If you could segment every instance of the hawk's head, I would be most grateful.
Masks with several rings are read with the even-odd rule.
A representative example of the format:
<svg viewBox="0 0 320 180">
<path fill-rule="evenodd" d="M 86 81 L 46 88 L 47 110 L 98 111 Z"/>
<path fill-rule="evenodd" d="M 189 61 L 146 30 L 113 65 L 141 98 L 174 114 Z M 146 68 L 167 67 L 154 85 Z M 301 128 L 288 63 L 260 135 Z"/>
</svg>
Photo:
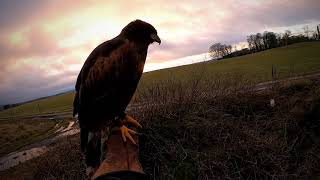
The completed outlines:
<svg viewBox="0 0 320 180">
<path fill-rule="evenodd" d="M 140 20 L 136 20 L 131 22 L 128 25 L 123 28 L 120 35 L 121 35 L 125 37 L 131 41 L 137 42 L 139 43 L 148 44 L 148 45 L 154 42 L 158 42 L 160 45 L 161 41 L 158 35 L 157 34 L 157 30 L 150 24 L 146 22 Z"/>
</svg>

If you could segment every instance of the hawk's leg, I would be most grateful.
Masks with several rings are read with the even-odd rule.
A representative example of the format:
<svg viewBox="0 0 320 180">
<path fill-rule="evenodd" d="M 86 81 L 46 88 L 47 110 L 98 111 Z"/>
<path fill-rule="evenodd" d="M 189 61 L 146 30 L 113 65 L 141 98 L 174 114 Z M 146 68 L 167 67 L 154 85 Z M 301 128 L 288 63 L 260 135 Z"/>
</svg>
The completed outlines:
<svg viewBox="0 0 320 180">
<path fill-rule="evenodd" d="M 126 142 L 127 137 L 133 144 L 137 144 L 136 143 L 133 139 L 131 135 L 131 134 L 134 135 L 136 134 L 136 132 L 126 127 L 125 124 L 130 124 L 135 126 L 136 127 L 142 128 L 142 126 L 134 119 L 130 116 L 129 115 L 125 115 L 124 119 L 122 119 L 120 123 L 120 127 L 117 129 L 121 131 L 121 135 L 124 142 Z"/>
</svg>

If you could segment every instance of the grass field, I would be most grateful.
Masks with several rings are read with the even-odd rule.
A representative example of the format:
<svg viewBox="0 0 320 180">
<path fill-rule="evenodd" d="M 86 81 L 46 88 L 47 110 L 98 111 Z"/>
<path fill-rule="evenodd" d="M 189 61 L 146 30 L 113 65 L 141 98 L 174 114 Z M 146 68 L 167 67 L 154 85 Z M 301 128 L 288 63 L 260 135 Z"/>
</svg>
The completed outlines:
<svg viewBox="0 0 320 180">
<path fill-rule="evenodd" d="M 153 86 L 142 98 L 149 99 L 150 104 L 143 108 L 132 109 L 129 114 L 141 121 L 143 127 L 140 131 L 140 151 L 139 158 L 145 172 L 150 175 L 153 180 L 195 180 L 218 179 L 318 179 L 320 172 L 320 133 L 320 125 L 319 121 L 320 115 L 320 84 L 319 79 L 308 79 L 286 82 L 262 92 L 250 91 L 250 87 L 243 87 L 244 91 L 225 89 L 219 87 L 212 92 L 211 86 L 202 86 L 213 82 L 201 79 L 204 83 L 185 84 L 178 80 Z M 76 135 L 57 142 L 48 153 L 0 173 L 0 177 L 4 179 L 86 179 L 83 158 L 80 151 L 79 137 Z M 271 107 L 269 103 L 271 98 L 275 99 L 275 106 Z"/>
<path fill-rule="evenodd" d="M 48 113 L 52 113 L 71 110 L 73 101 L 74 93 L 68 93 L 66 94 L 65 94 L 54 96 L 49 97 L 44 99 L 38 100 L 28 103 L 12 108 L 8 109 L 9 110 L 0 111 L 0 118 L 3 117 L 7 117 L 26 116 L 40 114 Z"/>
<path fill-rule="evenodd" d="M 307 43 L 300 43 L 278 48 L 268 50 L 257 53 L 247 55 L 218 61 L 214 61 L 203 64 L 195 64 L 161 70 L 145 73 L 142 82 L 143 85 L 159 80 L 171 78 L 178 79 L 183 79 L 189 76 L 190 72 L 193 72 L 201 70 L 205 70 L 206 76 L 213 78 L 222 76 L 229 80 L 229 77 L 241 76 L 254 82 L 258 82 L 272 80 L 272 66 L 276 67 L 278 78 L 283 78 L 292 75 L 310 73 L 320 71 L 320 55 L 319 51 L 320 47 L 320 42 L 309 42 Z"/>
<path fill-rule="evenodd" d="M 52 135 L 58 128 L 62 127 L 66 127 L 69 123 L 66 121 L 60 121 L 60 122 L 52 120 L 48 121 L 49 120 L 33 120 L 27 119 L 29 120 L 6 120 L 0 121 L 0 145 L 1 143 L 0 150 L 0 157 L 16 150 L 24 146 L 44 139 Z"/>
<path fill-rule="evenodd" d="M 171 79 L 177 79 L 182 80 L 192 76 L 192 74 L 200 74 L 210 80 L 218 79 L 224 83 L 233 85 L 235 81 L 246 79 L 247 83 L 253 83 L 271 80 L 272 78 L 272 66 L 275 67 L 277 78 L 284 78 L 289 76 L 312 73 L 320 71 L 320 55 L 319 51 L 320 47 L 320 42 L 310 42 L 306 43 L 300 43 L 248 55 L 224 60 L 183 66 L 144 73 L 138 88 L 138 93 L 154 83 Z M 71 108 L 74 93 L 69 93 L 63 95 L 55 96 L 25 104 L 5 111 L 0 111 L 0 118 L 7 117 L 11 117 L 63 111 L 72 109 Z"/>
</svg>

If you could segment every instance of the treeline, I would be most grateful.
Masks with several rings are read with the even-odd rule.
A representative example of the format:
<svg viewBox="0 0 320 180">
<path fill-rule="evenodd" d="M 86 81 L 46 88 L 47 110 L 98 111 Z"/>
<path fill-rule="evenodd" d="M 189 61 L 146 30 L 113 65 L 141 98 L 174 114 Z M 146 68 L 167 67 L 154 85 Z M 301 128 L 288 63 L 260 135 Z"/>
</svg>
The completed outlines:
<svg viewBox="0 0 320 180">
<path fill-rule="evenodd" d="M 287 30 L 283 33 L 277 33 L 266 31 L 262 33 L 250 34 L 247 38 L 248 48 L 244 48 L 238 51 L 235 46 L 233 49 L 232 46 L 220 43 L 215 43 L 209 47 L 209 52 L 210 56 L 214 59 L 220 59 L 227 58 L 244 55 L 261 51 L 278 47 L 285 46 L 296 43 L 320 40 L 320 29 L 319 24 L 315 31 L 309 30 L 308 26 L 303 27 L 304 33 L 296 34 L 295 35 L 289 30 Z"/>
<path fill-rule="evenodd" d="M 15 107 L 21 105 L 21 103 L 18 103 L 14 104 L 10 104 L 4 105 L 0 105 L 0 111 L 3 110 L 4 110 Z"/>
<path fill-rule="evenodd" d="M 211 55 L 212 56 L 219 57 L 223 57 L 231 53 L 232 51 L 232 47 L 231 45 L 227 45 L 219 43 L 216 43 L 211 46 L 210 45 L 209 51 Z"/>
</svg>

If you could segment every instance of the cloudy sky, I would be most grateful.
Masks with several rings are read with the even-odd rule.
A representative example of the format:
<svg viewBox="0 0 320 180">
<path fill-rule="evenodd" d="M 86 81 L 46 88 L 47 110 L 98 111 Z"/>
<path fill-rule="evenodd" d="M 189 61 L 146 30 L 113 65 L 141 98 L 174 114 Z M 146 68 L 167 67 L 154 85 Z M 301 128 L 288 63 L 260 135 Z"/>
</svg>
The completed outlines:
<svg viewBox="0 0 320 180">
<path fill-rule="evenodd" d="M 307 24 L 311 25 L 320 24 L 320 0 L 201 0 L 185 1 L 159 0 L 85 0 L 56 0 L 52 1 L 36 0 L 0 0 L 0 104 L 14 103 L 29 100 L 33 98 L 50 95 L 70 89 L 74 86 L 75 80 L 82 65 L 88 55 L 98 44 L 116 36 L 126 24 L 135 19 L 140 19 L 150 23 L 157 29 L 162 42 L 160 46 L 156 44 L 150 46 L 145 71 L 190 63 L 204 60 L 208 47 L 214 42 L 220 42 L 238 44 L 245 41 L 247 34 L 269 30 L 279 32 L 289 29 L 296 31 L 302 31 L 302 27 Z"/>
</svg>

